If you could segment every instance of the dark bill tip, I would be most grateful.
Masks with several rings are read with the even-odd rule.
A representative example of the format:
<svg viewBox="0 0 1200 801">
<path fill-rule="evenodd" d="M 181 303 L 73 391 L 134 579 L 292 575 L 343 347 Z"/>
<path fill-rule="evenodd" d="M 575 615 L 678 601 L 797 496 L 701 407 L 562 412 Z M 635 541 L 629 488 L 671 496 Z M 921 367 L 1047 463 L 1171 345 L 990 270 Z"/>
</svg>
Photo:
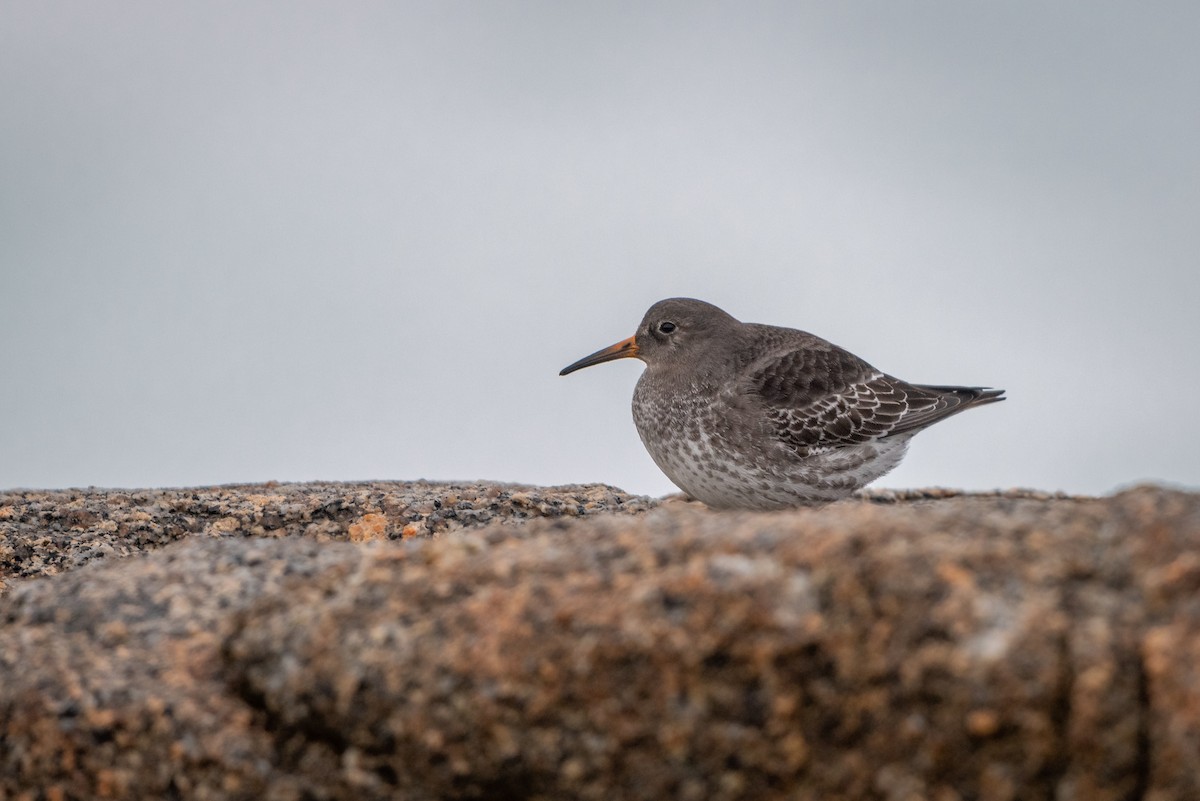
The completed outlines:
<svg viewBox="0 0 1200 801">
<path fill-rule="evenodd" d="M 631 337 L 587 356 L 562 369 L 558 375 L 564 376 L 580 369 L 616 359 L 638 357 L 639 352 L 635 337 Z"/>
</svg>

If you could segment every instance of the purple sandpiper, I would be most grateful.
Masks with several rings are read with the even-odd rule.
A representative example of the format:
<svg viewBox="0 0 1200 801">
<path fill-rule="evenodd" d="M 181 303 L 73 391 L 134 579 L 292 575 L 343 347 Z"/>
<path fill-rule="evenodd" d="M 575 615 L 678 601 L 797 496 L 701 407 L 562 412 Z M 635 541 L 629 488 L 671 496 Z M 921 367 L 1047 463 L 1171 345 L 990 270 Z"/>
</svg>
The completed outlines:
<svg viewBox="0 0 1200 801">
<path fill-rule="evenodd" d="M 766 510 L 828 503 L 845 497 L 893 469 L 904 456 L 910 439 L 921 429 L 971 407 L 1004 400 L 1003 389 L 910 384 L 881 372 L 856 356 L 812 334 L 788 328 L 741 322 L 715 306 L 696 299 L 674 298 L 658 302 L 648 310 L 634 336 L 585 357 L 563 369 L 561 375 L 614 359 L 636 357 L 647 364 L 633 395 L 633 417 L 641 439 L 659 468 L 685 493 L 713 508 Z"/>
</svg>

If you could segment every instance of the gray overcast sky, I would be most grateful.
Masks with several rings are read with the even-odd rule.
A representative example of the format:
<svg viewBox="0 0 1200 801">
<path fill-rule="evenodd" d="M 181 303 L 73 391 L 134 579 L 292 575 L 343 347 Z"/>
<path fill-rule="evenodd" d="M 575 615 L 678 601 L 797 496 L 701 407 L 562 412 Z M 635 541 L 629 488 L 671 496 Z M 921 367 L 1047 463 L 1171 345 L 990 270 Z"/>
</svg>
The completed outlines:
<svg viewBox="0 0 1200 801">
<path fill-rule="evenodd" d="M 1200 487 L 1200 313 L 1200 3 L 614 3 L 22 2 L 0 1 L 0 487 L 187 485 L 267 480 L 417 478 L 609 483 L 654 495 L 673 490 L 641 448 L 628 408 L 640 366 L 629 360 L 558 378 L 561 366 L 629 335 L 653 300 L 682 294 L 712 301 L 741 319 L 809 329 L 906 380 L 1004 386 L 1011 400 L 942 423 L 917 437 L 904 464 L 877 486 L 1035 487 L 1097 493 L 1146 478 Z"/>
</svg>

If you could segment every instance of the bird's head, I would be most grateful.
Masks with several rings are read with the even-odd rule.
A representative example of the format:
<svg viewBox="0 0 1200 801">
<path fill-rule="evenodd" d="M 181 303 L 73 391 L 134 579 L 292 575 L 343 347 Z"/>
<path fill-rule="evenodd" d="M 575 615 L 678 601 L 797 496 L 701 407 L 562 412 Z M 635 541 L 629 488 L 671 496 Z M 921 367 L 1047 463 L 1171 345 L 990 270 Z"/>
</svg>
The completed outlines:
<svg viewBox="0 0 1200 801">
<path fill-rule="evenodd" d="M 559 375 L 565 375 L 580 369 L 620 358 L 640 358 L 650 367 L 679 363 L 687 354 L 698 360 L 713 346 L 732 339 L 740 323 L 721 309 L 703 301 L 689 298 L 672 298 L 657 302 L 647 311 L 634 336 L 582 358 L 562 370 Z"/>
</svg>

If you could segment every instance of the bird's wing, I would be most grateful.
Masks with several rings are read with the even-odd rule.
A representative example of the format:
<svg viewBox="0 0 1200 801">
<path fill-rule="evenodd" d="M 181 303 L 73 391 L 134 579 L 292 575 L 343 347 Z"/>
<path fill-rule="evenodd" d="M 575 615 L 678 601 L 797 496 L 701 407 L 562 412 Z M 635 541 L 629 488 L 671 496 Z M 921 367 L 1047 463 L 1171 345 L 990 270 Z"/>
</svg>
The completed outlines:
<svg viewBox="0 0 1200 801">
<path fill-rule="evenodd" d="M 928 387 L 913 385 L 879 372 L 854 355 L 820 339 L 809 346 L 786 351 L 754 365 L 746 389 L 761 400 L 771 434 L 802 455 L 918 430 L 968 405 L 979 393 L 973 388 Z"/>
</svg>

